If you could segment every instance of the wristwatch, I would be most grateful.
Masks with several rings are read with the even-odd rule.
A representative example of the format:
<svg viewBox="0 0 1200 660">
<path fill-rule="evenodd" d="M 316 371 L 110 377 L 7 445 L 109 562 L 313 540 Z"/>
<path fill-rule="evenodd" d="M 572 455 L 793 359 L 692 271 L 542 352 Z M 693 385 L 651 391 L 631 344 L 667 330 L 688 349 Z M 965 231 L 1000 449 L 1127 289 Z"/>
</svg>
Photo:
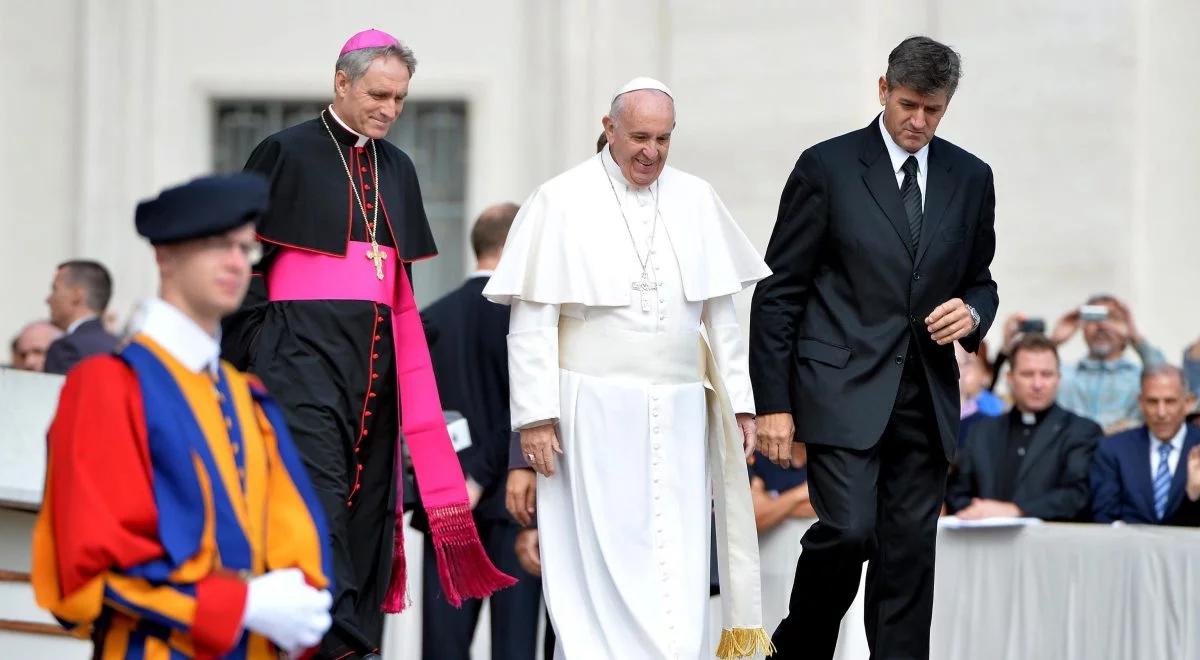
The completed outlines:
<svg viewBox="0 0 1200 660">
<path fill-rule="evenodd" d="M 971 333 L 977 330 L 981 322 L 981 318 L 979 314 L 973 306 L 966 304 L 966 307 L 971 317 L 972 321 Z"/>
</svg>

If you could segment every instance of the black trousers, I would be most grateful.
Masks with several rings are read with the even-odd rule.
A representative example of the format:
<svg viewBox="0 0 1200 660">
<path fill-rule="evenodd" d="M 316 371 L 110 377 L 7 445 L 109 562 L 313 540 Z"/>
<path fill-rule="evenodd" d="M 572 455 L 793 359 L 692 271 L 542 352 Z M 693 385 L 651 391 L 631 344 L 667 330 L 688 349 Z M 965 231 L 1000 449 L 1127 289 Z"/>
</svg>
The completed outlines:
<svg viewBox="0 0 1200 660">
<path fill-rule="evenodd" d="M 305 463 L 312 486 L 326 516 L 333 563 L 333 624 L 320 646 L 317 658 L 333 660 L 353 659 L 380 649 L 384 619 L 382 605 L 390 576 L 396 505 L 396 442 L 399 431 L 394 355 L 386 308 L 368 303 L 348 302 L 327 310 L 311 319 L 302 315 L 309 310 L 300 303 L 282 303 L 273 312 L 278 318 L 264 326 L 254 369 L 284 408 L 295 444 Z M 344 328 L 325 328 L 333 318 L 345 321 Z M 352 336 L 357 342 L 331 339 Z M 377 317 L 386 322 L 371 323 Z"/>
<path fill-rule="evenodd" d="M 892 414 L 882 436 L 873 448 L 861 451 L 808 443 L 808 481 L 813 505 L 819 519 L 804 536 L 788 613 L 772 636 L 781 658 L 833 658 L 840 622 L 857 593 L 863 562 L 869 560 L 864 609 L 867 640 L 874 658 L 928 658 L 932 610 L 937 517 L 945 492 L 948 464 L 943 450 L 922 365 L 910 347 Z"/>
<path fill-rule="evenodd" d="M 505 573 L 518 578 L 518 584 L 490 595 L 491 660 L 533 660 L 535 655 L 541 587 L 540 579 L 525 572 L 519 565 L 514 547 L 519 527 L 510 522 L 477 520 L 477 526 L 487 554 L 497 568 Z M 481 599 L 469 599 L 459 608 L 454 608 L 446 600 L 441 589 L 434 550 L 431 539 L 427 533 L 424 544 L 422 615 L 422 657 L 426 660 L 470 660 L 470 648 L 482 606 Z"/>
</svg>

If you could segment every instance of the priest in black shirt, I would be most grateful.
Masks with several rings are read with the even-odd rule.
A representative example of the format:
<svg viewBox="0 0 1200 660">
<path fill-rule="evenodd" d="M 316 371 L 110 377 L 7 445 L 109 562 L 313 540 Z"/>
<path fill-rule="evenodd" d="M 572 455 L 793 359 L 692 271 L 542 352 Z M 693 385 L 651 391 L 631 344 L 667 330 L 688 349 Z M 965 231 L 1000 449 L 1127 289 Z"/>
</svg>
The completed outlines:
<svg viewBox="0 0 1200 660">
<path fill-rule="evenodd" d="M 406 601 L 402 535 L 396 528 L 398 439 L 403 431 L 431 529 L 443 591 L 455 607 L 465 598 L 480 598 L 514 581 L 494 568 L 485 555 L 473 523 L 462 472 L 446 431 L 428 352 L 412 292 L 410 262 L 437 255 L 413 163 L 407 154 L 383 139 L 402 110 L 416 62 L 411 50 L 383 31 L 369 30 L 357 34 L 344 45 L 336 65 L 333 103 L 317 117 L 266 138 L 251 154 L 245 169 L 266 175 L 271 181 L 270 208 L 258 225 L 265 252 L 244 307 L 223 328 L 223 348 L 228 359 L 259 376 L 281 403 L 328 519 L 334 556 L 334 623 L 319 652 L 323 658 L 368 658 L 379 652 L 384 611 L 399 611 Z"/>
<path fill-rule="evenodd" d="M 1060 376 L 1059 361 L 1055 344 L 1042 335 L 1026 335 L 1011 349 L 1009 383 L 1014 402 L 1011 411 L 1006 415 L 981 420 L 972 427 L 952 469 L 947 498 L 948 510 L 964 520 L 994 517 L 1029 517 L 1061 521 L 1086 520 L 1090 498 L 1089 471 L 1092 455 L 1103 433 L 1097 424 L 1065 410 L 1055 404 Z"/>
</svg>

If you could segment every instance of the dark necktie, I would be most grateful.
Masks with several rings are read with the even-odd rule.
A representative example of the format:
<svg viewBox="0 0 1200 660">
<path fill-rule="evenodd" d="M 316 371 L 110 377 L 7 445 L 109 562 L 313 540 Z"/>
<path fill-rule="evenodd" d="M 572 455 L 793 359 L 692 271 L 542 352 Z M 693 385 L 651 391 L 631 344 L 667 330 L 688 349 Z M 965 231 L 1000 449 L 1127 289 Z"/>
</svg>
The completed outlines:
<svg viewBox="0 0 1200 660">
<path fill-rule="evenodd" d="M 910 155 L 901 167 L 904 176 L 901 187 L 901 195 L 908 220 L 912 248 L 915 253 L 918 248 L 923 220 L 923 210 L 921 192 L 917 179 L 918 169 L 918 163 L 915 156 Z"/>
</svg>

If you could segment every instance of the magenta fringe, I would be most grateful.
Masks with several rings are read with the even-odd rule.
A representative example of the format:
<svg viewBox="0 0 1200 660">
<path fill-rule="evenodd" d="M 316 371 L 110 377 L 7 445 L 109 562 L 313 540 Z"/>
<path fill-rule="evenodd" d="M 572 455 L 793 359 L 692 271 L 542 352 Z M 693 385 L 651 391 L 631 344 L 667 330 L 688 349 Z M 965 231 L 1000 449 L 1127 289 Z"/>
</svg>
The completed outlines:
<svg viewBox="0 0 1200 660">
<path fill-rule="evenodd" d="M 496 591 L 516 584 L 516 579 L 498 570 L 485 553 L 468 506 L 464 504 L 426 509 L 438 565 L 438 572 L 443 592 L 448 603 L 459 608 L 464 600 L 472 598 L 481 599 L 489 596 Z M 384 603 L 384 612 L 399 613 L 406 604 L 406 567 L 404 558 L 402 529 L 397 528 L 393 557 L 392 573 Z"/>
</svg>

